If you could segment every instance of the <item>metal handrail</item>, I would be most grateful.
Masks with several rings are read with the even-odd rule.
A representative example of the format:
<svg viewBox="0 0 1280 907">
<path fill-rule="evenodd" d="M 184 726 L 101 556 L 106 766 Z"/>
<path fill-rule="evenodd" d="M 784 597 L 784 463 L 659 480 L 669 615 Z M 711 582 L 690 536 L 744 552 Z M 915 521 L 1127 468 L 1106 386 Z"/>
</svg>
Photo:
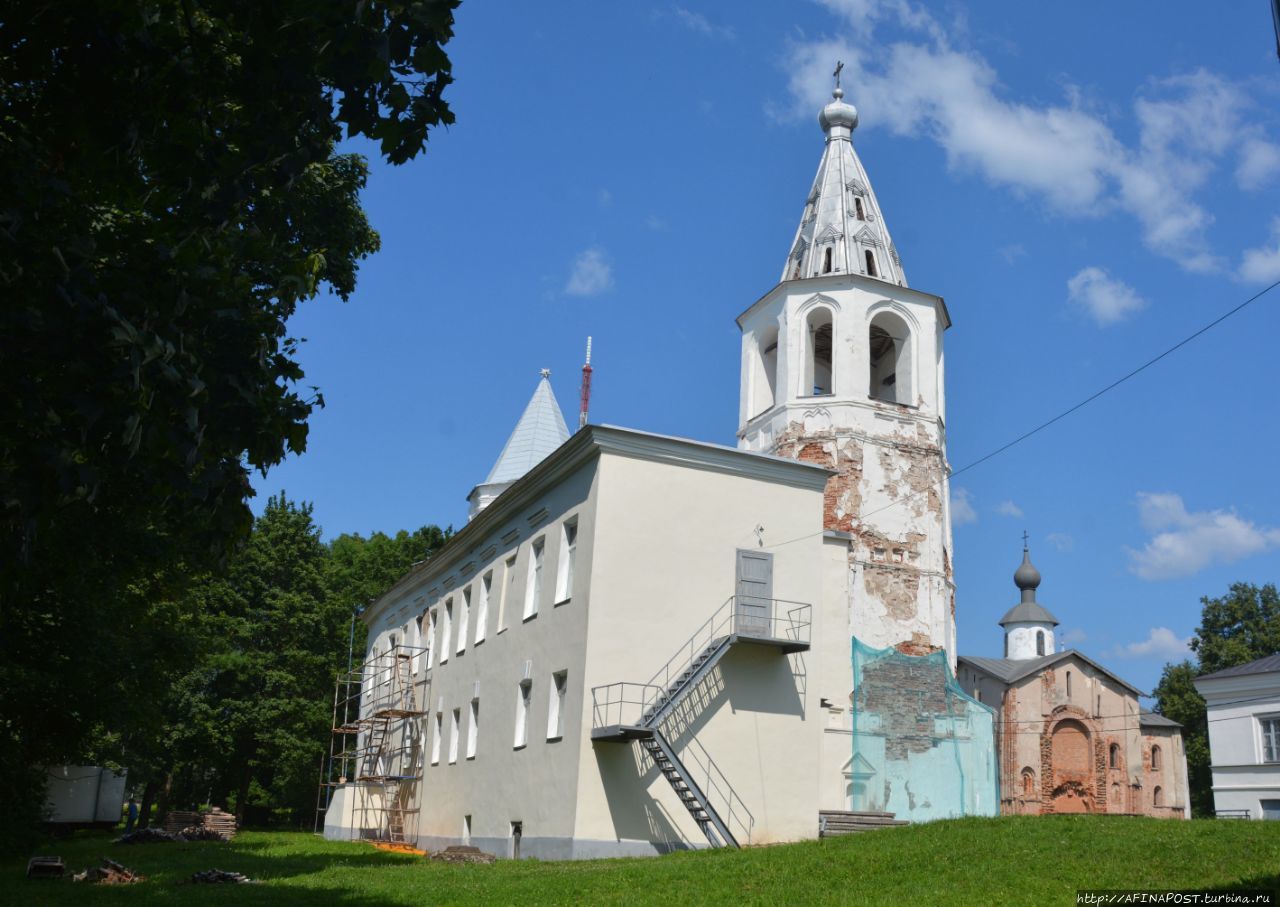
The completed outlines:
<svg viewBox="0 0 1280 907">
<path fill-rule="evenodd" d="M 696 737 L 690 736 L 679 755 L 681 761 L 726 826 L 738 837 L 737 830 L 744 832 L 740 840 L 749 843 L 754 825 L 754 816 L 729 783 L 725 775 Z"/>
<path fill-rule="evenodd" d="M 670 693 L 674 679 L 680 677 L 702 653 L 719 640 L 729 636 L 761 637 L 807 642 L 810 636 L 812 607 L 809 603 L 745 596 L 730 596 L 680 647 L 674 655 L 645 683 L 623 682 L 593 687 L 593 728 L 627 724 L 646 727 L 661 714 L 659 700 Z M 782 615 L 763 617 L 748 613 L 742 605 L 768 601 L 770 614 L 775 615 L 783 606 L 792 605 Z"/>
</svg>

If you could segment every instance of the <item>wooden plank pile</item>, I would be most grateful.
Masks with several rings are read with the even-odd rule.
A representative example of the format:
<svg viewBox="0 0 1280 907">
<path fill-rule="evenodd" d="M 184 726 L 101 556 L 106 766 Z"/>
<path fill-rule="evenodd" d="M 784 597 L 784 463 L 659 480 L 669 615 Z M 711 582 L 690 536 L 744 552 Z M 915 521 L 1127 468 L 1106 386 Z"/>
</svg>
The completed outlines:
<svg viewBox="0 0 1280 907">
<path fill-rule="evenodd" d="M 200 812 L 176 810 L 170 812 L 165 816 L 164 830 L 174 835 L 181 835 L 188 840 L 211 840 L 215 837 L 225 841 L 231 840 L 238 831 L 235 816 L 219 808 L 214 807 Z"/>
</svg>

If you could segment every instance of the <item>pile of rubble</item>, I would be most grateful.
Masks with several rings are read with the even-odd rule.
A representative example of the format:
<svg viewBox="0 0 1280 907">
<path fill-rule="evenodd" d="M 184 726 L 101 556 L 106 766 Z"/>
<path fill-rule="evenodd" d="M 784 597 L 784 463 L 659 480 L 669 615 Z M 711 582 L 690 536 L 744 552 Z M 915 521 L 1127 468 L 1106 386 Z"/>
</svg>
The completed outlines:
<svg viewBox="0 0 1280 907">
<path fill-rule="evenodd" d="M 448 847 L 443 851 L 432 854 L 430 859 L 434 861 L 459 864 L 464 863 L 471 863 L 490 864 L 496 862 L 496 857 L 492 854 L 483 852 L 477 847 L 464 845 L 462 846 L 457 845 Z"/>
<path fill-rule="evenodd" d="M 250 878 L 240 873 L 223 871 L 217 868 L 193 873 L 189 881 L 193 883 L 204 883 L 208 884 L 227 883 L 243 884 L 255 882 Z"/>
<path fill-rule="evenodd" d="M 114 843 L 126 844 L 168 843 L 185 840 L 180 834 L 174 834 L 164 830 L 149 827 L 144 829 L 140 829 L 125 834 L 114 840 Z"/>
<path fill-rule="evenodd" d="M 189 841 L 224 841 L 228 839 L 220 832 L 202 825 L 193 825 L 181 830 L 179 836 L 182 840 Z"/>
<path fill-rule="evenodd" d="M 76 882 L 87 881 L 102 884 L 128 884 L 143 881 L 145 877 L 110 859 L 104 858 L 101 864 L 72 875 L 72 880 Z"/>
</svg>

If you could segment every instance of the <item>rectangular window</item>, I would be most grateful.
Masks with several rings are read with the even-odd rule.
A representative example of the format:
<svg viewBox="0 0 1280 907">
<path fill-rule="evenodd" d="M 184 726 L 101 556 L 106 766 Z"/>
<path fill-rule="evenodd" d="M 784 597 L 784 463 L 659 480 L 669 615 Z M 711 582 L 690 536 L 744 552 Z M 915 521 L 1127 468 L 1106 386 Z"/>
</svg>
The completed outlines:
<svg viewBox="0 0 1280 907">
<path fill-rule="evenodd" d="M 531 681 L 522 681 L 518 686 L 517 697 L 515 731 L 513 747 L 517 749 L 527 745 L 527 728 L 530 699 Z"/>
<path fill-rule="evenodd" d="M 567 601 L 572 597 L 574 574 L 574 564 L 576 552 L 577 520 L 568 521 L 563 525 L 560 556 L 557 572 L 557 579 L 555 601 L 559 603 Z"/>
<path fill-rule="evenodd" d="M 437 608 L 432 608 L 428 613 L 428 617 L 425 644 L 427 650 L 426 655 L 426 667 L 429 671 L 434 665 L 435 639 L 437 621 Z"/>
<path fill-rule="evenodd" d="M 516 556 L 513 555 L 505 561 L 503 586 L 499 598 L 499 609 L 496 633 L 500 633 L 506 630 L 506 615 L 508 604 L 512 599 L 516 575 Z"/>
<path fill-rule="evenodd" d="M 441 632 L 440 659 L 441 665 L 448 661 L 450 649 L 450 643 L 452 635 L 453 613 L 453 598 L 445 600 L 443 622 Z"/>
<path fill-rule="evenodd" d="M 458 752 L 461 710 L 460 708 L 454 708 L 451 714 L 451 720 L 449 750 L 449 764 L 455 764 L 458 757 Z"/>
<path fill-rule="evenodd" d="M 466 759 L 474 759 L 477 753 L 478 731 L 479 699 L 473 699 L 470 704 L 469 713 L 469 721 L 466 751 Z"/>
<path fill-rule="evenodd" d="M 549 690 L 549 705 L 547 729 L 547 739 L 554 740 L 562 738 L 564 731 L 564 706 L 567 684 L 567 671 L 553 673 Z"/>
<path fill-rule="evenodd" d="M 533 542 L 530 555 L 523 616 L 522 619 L 527 620 L 537 615 L 541 596 L 541 587 L 545 546 L 545 538 L 539 538 Z"/>
<path fill-rule="evenodd" d="M 1269 763 L 1280 762 L 1280 717 L 1273 717 L 1260 720 L 1263 745 L 1263 761 Z"/>
<path fill-rule="evenodd" d="M 464 816 L 463 829 L 463 843 L 468 844 L 470 843 L 472 831 L 472 816 L 468 814 Z"/>
<path fill-rule="evenodd" d="M 440 760 L 441 748 L 441 741 L 443 733 L 443 726 L 442 722 L 443 716 L 442 712 L 437 711 L 434 716 L 434 732 L 431 750 L 431 765 L 438 765 Z"/>
<path fill-rule="evenodd" d="M 477 606 L 476 623 L 474 644 L 480 644 L 486 637 L 489 606 L 493 574 L 491 570 L 482 577 L 479 588 L 479 598 Z"/>
<path fill-rule="evenodd" d="M 465 652 L 469 623 L 471 598 L 471 586 L 463 588 L 462 593 L 457 636 L 457 654 Z"/>
</svg>

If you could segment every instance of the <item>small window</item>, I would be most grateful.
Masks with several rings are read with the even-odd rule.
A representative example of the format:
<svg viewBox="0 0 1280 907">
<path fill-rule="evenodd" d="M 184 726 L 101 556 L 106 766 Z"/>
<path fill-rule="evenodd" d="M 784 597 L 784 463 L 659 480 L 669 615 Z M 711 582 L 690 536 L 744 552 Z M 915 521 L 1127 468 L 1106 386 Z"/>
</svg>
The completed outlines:
<svg viewBox="0 0 1280 907">
<path fill-rule="evenodd" d="M 832 247 L 826 247 L 824 253 L 823 274 L 830 273 L 832 270 L 832 265 L 833 251 Z"/>
<path fill-rule="evenodd" d="M 1027 768 L 1022 771 L 1022 788 L 1023 796 L 1029 798 L 1034 797 L 1035 787 L 1035 779 L 1034 770 Z"/>
<path fill-rule="evenodd" d="M 443 713 L 438 711 L 434 714 L 433 738 L 431 752 L 431 765 L 438 765 L 440 760 L 441 750 L 441 741 L 443 734 Z"/>
<path fill-rule="evenodd" d="M 479 701 L 478 698 L 471 701 L 469 709 L 469 720 L 466 750 L 466 759 L 474 759 L 477 753 L 478 733 Z"/>
<path fill-rule="evenodd" d="M 1160 770 L 1162 767 L 1162 754 L 1160 746 L 1154 745 L 1151 751 L 1151 766 L 1152 770 Z"/>
<path fill-rule="evenodd" d="M 437 622 L 437 613 L 438 609 L 432 608 L 428 613 L 427 628 L 425 642 L 426 650 L 426 666 L 429 671 L 434 665 L 435 643 L 435 637 Z"/>
<path fill-rule="evenodd" d="M 504 583 L 500 595 L 497 628 L 496 633 L 503 633 L 506 628 L 506 616 L 508 604 L 514 594 L 514 587 L 516 579 L 516 556 L 514 554 L 505 561 L 504 570 Z"/>
<path fill-rule="evenodd" d="M 493 571 L 488 571 L 480 581 L 477 609 L 474 644 L 480 644 L 486 637 L 489 606 L 493 576 Z"/>
<path fill-rule="evenodd" d="M 453 614 L 453 599 L 451 597 L 445 601 L 444 608 L 444 615 L 441 633 L 440 662 L 442 664 L 448 661 L 452 636 Z"/>
<path fill-rule="evenodd" d="M 460 708 L 452 709 L 451 718 L 448 764 L 455 764 L 458 757 L 458 752 L 461 712 Z"/>
<path fill-rule="evenodd" d="M 865 250 L 864 255 L 865 255 L 866 271 L 867 275 L 874 277 L 879 277 L 875 260 L 874 253 L 870 250 Z"/>
<path fill-rule="evenodd" d="M 1109 748 L 1109 767 L 1112 769 L 1120 769 L 1120 748 L 1118 744 L 1112 743 Z"/>
<path fill-rule="evenodd" d="M 854 201 L 855 205 L 855 211 L 857 219 L 862 220 L 866 220 L 862 198 L 855 197 Z"/>
<path fill-rule="evenodd" d="M 1156 786 L 1153 790 L 1153 807 L 1163 807 L 1163 792 L 1161 786 Z"/>
<path fill-rule="evenodd" d="M 1065 682 L 1066 695 L 1069 701 L 1072 695 L 1072 671 L 1066 671 Z"/>
<path fill-rule="evenodd" d="M 1096 701 L 1095 716 L 1101 717 L 1102 713 L 1102 709 L 1101 694 L 1097 694 Z"/>
<path fill-rule="evenodd" d="M 1039 657 L 1045 655 L 1045 636 L 1044 631 L 1038 630 L 1036 633 L 1036 652 Z"/>
<path fill-rule="evenodd" d="M 1260 720 L 1263 745 L 1263 762 L 1270 763 L 1280 762 L 1280 717 L 1273 717 Z"/>
<path fill-rule="evenodd" d="M 562 603 L 571 599 L 573 588 L 576 553 L 577 519 L 566 521 L 562 527 L 561 550 L 557 573 L 556 596 L 556 603 Z"/>
<path fill-rule="evenodd" d="M 547 739 L 554 740 L 562 738 L 564 731 L 564 707 L 567 684 L 567 672 L 561 671 L 553 674 L 550 687 L 548 720 L 547 727 Z"/>
<path fill-rule="evenodd" d="M 541 589 L 545 543 L 545 538 L 539 538 L 533 542 L 530 555 L 524 609 L 522 619 L 527 620 L 537 615 L 541 596 Z"/>
<path fill-rule="evenodd" d="M 464 816 L 463 827 L 463 844 L 469 844 L 471 840 L 472 828 L 472 816 L 468 814 Z"/>
<path fill-rule="evenodd" d="M 457 653 L 461 654 L 465 651 L 469 624 L 471 600 L 471 586 L 463 588 L 462 593 L 457 636 Z"/>
<path fill-rule="evenodd" d="M 531 681 L 522 681 L 518 686 L 517 697 L 515 731 L 513 748 L 521 748 L 527 745 L 528 723 L 528 717 L 530 701 Z"/>
<path fill-rule="evenodd" d="M 1004 637 L 1004 658 L 1008 659 L 1009 655 L 1009 637 L 1007 632 Z"/>
</svg>

